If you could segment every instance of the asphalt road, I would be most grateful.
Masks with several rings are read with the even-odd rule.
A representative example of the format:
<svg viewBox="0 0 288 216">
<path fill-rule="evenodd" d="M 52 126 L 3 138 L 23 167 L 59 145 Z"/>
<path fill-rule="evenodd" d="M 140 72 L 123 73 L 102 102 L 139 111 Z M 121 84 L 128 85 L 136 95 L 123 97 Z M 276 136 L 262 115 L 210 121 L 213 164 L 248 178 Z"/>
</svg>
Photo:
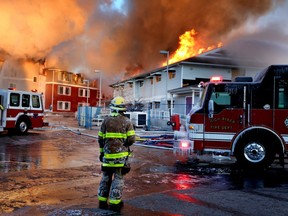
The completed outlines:
<svg viewBox="0 0 288 216">
<path fill-rule="evenodd" d="M 200 160 L 195 157 L 190 158 L 175 156 L 171 150 L 167 149 L 150 148 L 136 145 L 132 146 L 133 154 L 131 160 L 132 170 L 126 177 L 123 199 L 124 207 L 120 214 L 106 210 L 99 210 L 97 200 L 97 190 L 101 176 L 100 167 L 98 160 L 98 142 L 93 136 L 97 134 L 96 130 L 72 132 L 70 128 L 76 127 L 73 119 L 69 119 L 70 123 L 65 119 L 57 118 L 55 125 L 47 130 L 39 131 L 32 131 L 26 136 L 11 136 L 7 134 L 0 134 L 0 215 L 112 215 L 232 215 L 288 215 L 288 165 L 283 169 L 276 163 L 269 169 L 260 171 L 242 170 L 229 160 Z"/>
</svg>

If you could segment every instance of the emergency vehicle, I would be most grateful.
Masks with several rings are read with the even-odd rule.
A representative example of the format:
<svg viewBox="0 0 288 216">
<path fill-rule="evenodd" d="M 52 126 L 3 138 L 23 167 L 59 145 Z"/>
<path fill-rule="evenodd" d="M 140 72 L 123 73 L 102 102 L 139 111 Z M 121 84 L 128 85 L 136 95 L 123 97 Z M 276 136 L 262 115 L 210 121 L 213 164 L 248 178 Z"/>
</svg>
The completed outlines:
<svg viewBox="0 0 288 216">
<path fill-rule="evenodd" d="M 28 129 L 32 129 L 36 127 L 40 127 L 44 126 L 44 112 L 42 99 L 42 95 L 38 93 L 32 92 L 20 91 L 7 89 L 0 89 L 0 132 L 3 132 L 5 130 L 14 131 L 20 134 L 26 134 L 28 131 Z"/>
<path fill-rule="evenodd" d="M 219 78 L 215 77 L 208 82 L 199 84 L 202 88 L 202 94 L 199 103 L 195 105 L 187 116 L 185 132 L 177 130 L 174 134 L 174 152 L 177 153 L 212 153 L 213 155 L 234 156 L 239 164 L 251 168 L 266 168 L 270 166 L 277 156 L 280 160 L 280 162 L 284 167 L 284 155 L 287 154 L 288 142 L 288 65 L 273 65 L 258 73 L 252 80 L 252 77 L 238 77 L 232 82 L 224 82 Z"/>
</svg>

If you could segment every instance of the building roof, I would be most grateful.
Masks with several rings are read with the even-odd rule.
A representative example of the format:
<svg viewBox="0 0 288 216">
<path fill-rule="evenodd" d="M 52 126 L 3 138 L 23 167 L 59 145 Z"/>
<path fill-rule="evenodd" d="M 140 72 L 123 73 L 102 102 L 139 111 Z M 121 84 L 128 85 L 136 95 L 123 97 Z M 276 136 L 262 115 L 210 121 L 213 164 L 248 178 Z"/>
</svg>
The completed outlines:
<svg viewBox="0 0 288 216">
<path fill-rule="evenodd" d="M 173 67 L 181 65 L 198 65 L 218 67 L 237 68 L 263 68 L 263 63 L 259 62 L 252 61 L 248 59 L 240 59 L 234 60 L 234 58 L 229 55 L 223 48 L 217 48 L 199 55 L 191 57 L 175 63 L 169 64 L 169 70 L 173 70 Z M 117 86 L 130 81 L 133 80 L 140 80 L 144 78 L 146 78 L 150 76 L 155 75 L 161 71 L 165 70 L 168 66 L 162 66 L 164 67 L 157 68 L 146 73 L 145 72 L 141 74 L 132 77 L 118 82 L 110 85 L 110 87 Z"/>
<path fill-rule="evenodd" d="M 191 85 L 189 86 L 176 88 L 174 89 L 168 90 L 169 93 L 174 94 L 187 94 L 192 92 L 192 90 L 194 90 L 198 92 L 200 92 L 200 88 L 198 86 L 194 85 L 193 86 Z"/>
</svg>

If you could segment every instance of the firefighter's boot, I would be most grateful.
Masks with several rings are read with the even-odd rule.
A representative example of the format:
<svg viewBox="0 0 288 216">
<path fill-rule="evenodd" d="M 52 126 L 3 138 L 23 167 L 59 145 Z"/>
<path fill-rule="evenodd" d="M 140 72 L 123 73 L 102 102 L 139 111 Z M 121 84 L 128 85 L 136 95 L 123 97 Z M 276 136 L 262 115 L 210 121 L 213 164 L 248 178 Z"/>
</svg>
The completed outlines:
<svg viewBox="0 0 288 216">
<path fill-rule="evenodd" d="M 115 211 L 116 212 L 120 212 L 124 205 L 123 201 L 122 201 L 118 204 L 109 204 L 109 210 Z"/>
<path fill-rule="evenodd" d="M 106 201 L 99 201 L 99 208 L 102 209 L 108 209 L 108 205 Z"/>
</svg>

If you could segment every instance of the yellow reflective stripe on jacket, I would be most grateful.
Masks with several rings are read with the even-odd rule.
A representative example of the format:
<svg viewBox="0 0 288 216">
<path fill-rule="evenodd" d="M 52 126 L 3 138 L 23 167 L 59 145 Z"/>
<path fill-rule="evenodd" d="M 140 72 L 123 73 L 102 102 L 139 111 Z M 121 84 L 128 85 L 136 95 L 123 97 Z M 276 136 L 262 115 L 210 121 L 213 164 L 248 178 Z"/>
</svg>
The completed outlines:
<svg viewBox="0 0 288 216">
<path fill-rule="evenodd" d="M 104 148 L 100 148 L 100 153 L 103 153 L 104 152 Z"/>
<path fill-rule="evenodd" d="M 133 130 L 129 131 L 126 134 L 122 133 L 115 133 L 109 132 L 105 134 L 101 132 L 98 133 L 98 136 L 102 138 L 120 138 L 127 139 L 128 135 L 129 136 L 135 135 L 135 131 Z"/>
<path fill-rule="evenodd" d="M 126 157 L 129 155 L 129 152 L 119 152 L 121 153 L 117 153 L 109 154 L 105 153 L 104 156 L 106 159 L 116 159 Z"/>
<path fill-rule="evenodd" d="M 113 133 L 107 132 L 109 133 L 104 134 L 104 138 L 122 138 L 126 139 L 127 137 L 127 135 L 122 133 Z"/>
<path fill-rule="evenodd" d="M 99 131 L 98 134 L 98 136 L 103 138 L 104 136 L 103 132 Z"/>
<path fill-rule="evenodd" d="M 115 163 L 111 164 L 107 163 L 102 163 L 102 166 L 107 167 L 124 167 L 124 163 L 122 164 L 113 164 Z"/>
<path fill-rule="evenodd" d="M 118 113 L 113 112 L 109 115 L 115 117 L 119 115 L 119 113 Z"/>
<path fill-rule="evenodd" d="M 130 136 L 135 135 L 135 131 L 133 130 L 131 130 L 127 132 L 127 136 Z"/>
</svg>

